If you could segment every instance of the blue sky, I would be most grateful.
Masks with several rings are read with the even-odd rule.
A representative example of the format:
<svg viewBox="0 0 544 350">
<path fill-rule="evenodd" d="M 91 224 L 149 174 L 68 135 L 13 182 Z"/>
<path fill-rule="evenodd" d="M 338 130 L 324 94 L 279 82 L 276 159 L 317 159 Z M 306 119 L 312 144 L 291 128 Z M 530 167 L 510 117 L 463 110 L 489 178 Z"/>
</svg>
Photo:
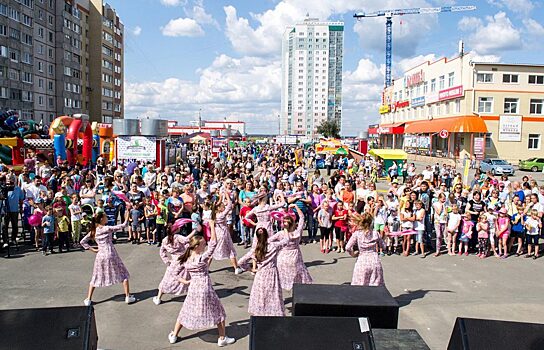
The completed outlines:
<svg viewBox="0 0 544 350">
<path fill-rule="evenodd" d="M 543 63 L 540 53 L 544 47 L 544 3 L 540 1 L 520 0 L 453 1 L 449 0 L 383 0 L 379 2 L 363 0 L 285 0 L 281 1 L 265 0 L 226 1 L 218 0 L 108 0 L 117 11 L 125 25 L 125 117 L 151 116 L 176 120 L 183 124 L 193 119 L 201 108 L 204 119 L 215 120 L 226 118 L 246 121 L 249 132 L 275 132 L 280 108 L 281 74 L 281 35 L 285 26 L 304 19 L 307 13 L 316 18 L 345 21 L 343 134 L 353 135 L 378 119 L 377 110 L 383 85 L 385 30 L 384 18 L 355 21 L 352 17 L 354 12 L 393 8 L 430 7 L 449 5 L 477 5 L 477 11 L 431 15 L 408 15 L 394 19 L 394 72 L 401 72 L 424 60 L 455 55 L 459 40 L 464 39 L 466 51 L 472 51 L 478 60 L 526 63 Z"/>
</svg>

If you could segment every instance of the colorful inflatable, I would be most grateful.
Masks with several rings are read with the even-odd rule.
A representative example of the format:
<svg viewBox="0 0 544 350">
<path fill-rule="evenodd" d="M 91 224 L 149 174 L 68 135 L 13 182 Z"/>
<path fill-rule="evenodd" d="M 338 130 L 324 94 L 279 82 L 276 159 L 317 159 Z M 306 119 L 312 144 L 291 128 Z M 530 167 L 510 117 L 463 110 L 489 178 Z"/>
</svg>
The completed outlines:
<svg viewBox="0 0 544 350">
<path fill-rule="evenodd" d="M 4 164 L 13 165 L 22 165 L 24 160 L 24 144 L 23 139 L 38 139 L 47 137 L 46 132 L 32 120 L 20 120 L 16 111 L 9 110 L 7 111 L 0 111 L 0 159 Z"/>
<path fill-rule="evenodd" d="M 63 160 L 67 160 L 69 164 L 73 166 L 79 160 L 82 165 L 86 166 L 91 164 L 93 160 L 93 133 L 88 115 L 80 114 L 74 114 L 73 117 L 63 116 L 56 118 L 50 126 L 49 133 L 54 142 L 55 155 Z M 78 139 L 83 139 L 83 145 L 80 158 L 78 155 Z"/>
</svg>

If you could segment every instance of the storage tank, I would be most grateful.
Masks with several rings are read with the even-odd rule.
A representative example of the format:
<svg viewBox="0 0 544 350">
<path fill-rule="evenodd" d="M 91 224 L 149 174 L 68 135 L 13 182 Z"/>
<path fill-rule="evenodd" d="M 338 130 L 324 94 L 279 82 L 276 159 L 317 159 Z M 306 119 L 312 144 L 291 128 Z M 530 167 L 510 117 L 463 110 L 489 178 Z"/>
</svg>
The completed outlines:
<svg viewBox="0 0 544 350">
<path fill-rule="evenodd" d="M 159 138 L 163 138 L 168 137 L 168 120 L 154 119 L 150 119 L 146 118 L 141 120 L 141 136 L 153 136 Z"/>
<path fill-rule="evenodd" d="M 358 135 L 358 138 L 361 139 L 366 139 L 364 140 L 368 139 L 368 131 L 360 131 Z"/>
<path fill-rule="evenodd" d="M 139 119 L 113 119 L 113 132 L 115 135 L 128 136 L 139 136 L 140 134 Z"/>
</svg>

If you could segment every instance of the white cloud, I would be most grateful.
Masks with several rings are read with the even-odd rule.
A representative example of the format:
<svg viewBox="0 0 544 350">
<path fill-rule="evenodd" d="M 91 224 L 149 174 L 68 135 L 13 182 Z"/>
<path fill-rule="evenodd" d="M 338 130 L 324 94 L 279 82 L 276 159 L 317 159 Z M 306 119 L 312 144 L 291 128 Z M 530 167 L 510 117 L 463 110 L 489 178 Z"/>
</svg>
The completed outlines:
<svg viewBox="0 0 544 350">
<path fill-rule="evenodd" d="M 528 0 L 488 0 L 489 4 L 496 6 L 500 8 L 505 8 L 513 12 L 523 14 L 527 14 L 532 11 L 535 7 L 534 1 Z"/>
<path fill-rule="evenodd" d="M 478 24 L 472 20 L 472 24 L 476 25 L 473 32 L 469 37 L 467 41 L 470 47 L 478 53 L 480 54 L 487 55 L 491 54 L 494 55 L 504 51 L 515 50 L 522 48 L 521 32 L 516 28 L 515 28 L 510 20 L 504 12 L 499 12 L 493 16 L 487 16 L 485 19 L 485 24 L 482 22 Z M 467 22 L 467 19 L 462 19 L 459 24 Z"/>
<path fill-rule="evenodd" d="M 476 17 L 463 17 L 458 23 L 458 29 L 464 31 L 473 31 L 479 28 L 483 25 L 483 23 L 481 19 Z"/>
<path fill-rule="evenodd" d="M 437 60 L 439 58 L 434 54 L 429 54 L 425 55 L 420 55 L 413 57 L 400 60 L 395 66 L 399 68 L 397 72 L 398 75 L 402 75 L 406 71 L 412 69 L 421 64 L 427 62 L 431 62 L 431 63 Z"/>
<path fill-rule="evenodd" d="M 177 37 L 191 37 L 202 36 L 204 35 L 204 31 L 200 25 L 193 19 L 189 18 L 176 18 L 178 19 L 173 19 L 168 22 L 167 25 L 161 28 L 162 34 L 166 36 Z"/>
<path fill-rule="evenodd" d="M 187 1 L 188 0 L 160 0 L 161 3 L 166 6 L 175 6 L 186 5 Z"/>
<path fill-rule="evenodd" d="M 539 22 L 533 19 L 530 18 L 522 21 L 528 34 L 531 35 L 539 37 L 543 37 L 544 35 L 544 26 Z"/>
<path fill-rule="evenodd" d="M 359 61 L 357 68 L 353 71 L 348 71 L 344 72 L 343 79 L 343 84 L 358 83 L 382 83 L 384 80 L 384 72 L 373 62 L 370 59 L 364 58 Z"/>
<path fill-rule="evenodd" d="M 194 5 L 191 10 L 186 11 L 189 17 L 193 18 L 197 23 L 202 24 L 210 24 L 219 29 L 219 23 L 214 19 L 212 15 L 206 12 L 203 2 L 203 0 L 196 0 Z"/>
<path fill-rule="evenodd" d="M 132 33 L 135 36 L 139 36 L 141 34 L 142 30 L 143 29 L 139 26 L 137 26 L 133 28 Z"/>
<path fill-rule="evenodd" d="M 474 51 L 470 51 L 469 54 L 471 55 L 471 59 L 473 62 L 492 63 L 496 63 L 501 61 L 501 56 L 493 55 L 481 55 Z"/>
</svg>

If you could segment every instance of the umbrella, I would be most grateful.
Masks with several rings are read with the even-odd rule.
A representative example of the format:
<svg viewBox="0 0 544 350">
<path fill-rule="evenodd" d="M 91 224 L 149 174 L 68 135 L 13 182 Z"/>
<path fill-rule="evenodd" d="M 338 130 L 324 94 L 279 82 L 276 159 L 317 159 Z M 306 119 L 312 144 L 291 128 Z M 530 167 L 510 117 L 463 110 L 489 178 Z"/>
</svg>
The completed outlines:
<svg viewBox="0 0 544 350">
<path fill-rule="evenodd" d="M 334 153 L 337 155 L 347 155 L 348 153 L 346 149 L 342 147 L 341 147 Z"/>
</svg>

